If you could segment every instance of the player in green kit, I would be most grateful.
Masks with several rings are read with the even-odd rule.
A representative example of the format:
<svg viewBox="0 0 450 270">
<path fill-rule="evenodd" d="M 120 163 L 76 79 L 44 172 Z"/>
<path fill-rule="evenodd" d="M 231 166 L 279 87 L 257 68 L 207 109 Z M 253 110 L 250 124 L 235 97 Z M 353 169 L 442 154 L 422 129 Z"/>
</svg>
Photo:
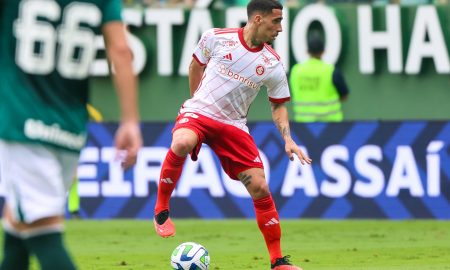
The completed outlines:
<svg viewBox="0 0 450 270">
<path fill-rule="evenodd" d="M 4 242 L 3 259 L 0 269 L 21 270 L 29 268 L 29 258 L 31 254 L 36 255 L 42 270 L 67 270 L 76 269 L 63 243 L 62 236 L 66 195 L 76 168 L 80 150 L 85 145 L 86 135 L 89 67 L 96 54 L 95 35 L 102 33 L 105 41 L 107 55 L 115 70 L 114 80 L 118 94 L 121 111 L 121 122 L 115 138 L 115 143 L 125 168 L 135 163 L 138 150 L 142 144 L 136 100 L 137 82 L 132 70 L 132 55 L 126 40 L 125 28 L 121 20 L 121 0 L 1 0 L 0 5 L 0 158 L 1 177 L 5 188 L 5 205 L 3 213 Z"/>
</svg>

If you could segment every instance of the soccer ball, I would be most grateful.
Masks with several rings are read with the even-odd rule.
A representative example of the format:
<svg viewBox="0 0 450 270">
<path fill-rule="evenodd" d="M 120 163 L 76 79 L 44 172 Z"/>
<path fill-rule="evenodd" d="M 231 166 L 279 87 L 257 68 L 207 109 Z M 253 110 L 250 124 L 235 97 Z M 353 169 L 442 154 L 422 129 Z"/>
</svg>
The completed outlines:
<svg viewBox="0 0 450 270">
<path fill-rule="evenodd" d="M 171 263 L 172 269 L 177 270 L 207 270 L 210 264 L 210 257 L 207 250 L 201 245 L 197 243 L 191 242 L 185 242 L 176 247 L 172 253 L 171 258 Z"/>
</svg>

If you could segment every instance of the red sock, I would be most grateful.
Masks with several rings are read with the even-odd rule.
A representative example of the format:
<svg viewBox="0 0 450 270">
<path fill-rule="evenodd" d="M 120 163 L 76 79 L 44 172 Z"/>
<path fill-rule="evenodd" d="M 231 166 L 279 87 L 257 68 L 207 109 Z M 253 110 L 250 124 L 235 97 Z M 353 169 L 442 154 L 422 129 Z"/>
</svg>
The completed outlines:
<svg viewBox="0 0 450 270">
<path fill-rule="evenodd" d="M 186 157 L 180 157 L 175 154 L 170 148 L 162 165 L 160 176 L 160 182 L 159 180 L 157 199 L 155 209 L 155 214 L 159 213 L 164 210 L 169 210 L 169 203 L 171 195 L 176 186 L 181 174 Z"/>
<path fill-rule="evenodd" d="M 256 219 L 259 227 L 263 235 L 270 255 L 270 259 L 272 263 L 278 258 L 282 257 L 280 242 L 281 234 L 281 228 L 279 222 L 279 216 L 272 198 L 271 195 L 264 198 L 258 199 L 253 201 L 256 215 Z"/>
</svg>

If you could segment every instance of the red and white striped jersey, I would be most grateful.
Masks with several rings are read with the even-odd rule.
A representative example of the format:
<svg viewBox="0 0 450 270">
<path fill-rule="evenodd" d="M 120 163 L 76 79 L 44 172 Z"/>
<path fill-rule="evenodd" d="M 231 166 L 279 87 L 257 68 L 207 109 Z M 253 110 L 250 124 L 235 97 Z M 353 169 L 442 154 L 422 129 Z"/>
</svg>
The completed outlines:
<svg viewBox="0 0 450 270">
<path fill-rule="evenodd" d="M 249 108 L 263 84 L 267 89 L 269 100 L 275 103 L 282 103 L 291 99 L 285 71 L 277 53 L 267 44 L 258 48 L 249 48 L 243 39 L 243 28 L 229 28 L 219 29 L 215 28 L 207 31 L 203 34 L 193 54 L 194 59 L 202 65 L 206 65 L 203 77 L 193 97 L 187 100 L 181 108 L 180 113 L 193 112 L 201 114 L 221 122 L 233 125 L 247 132 L 246 119 Z"/>
</svg>

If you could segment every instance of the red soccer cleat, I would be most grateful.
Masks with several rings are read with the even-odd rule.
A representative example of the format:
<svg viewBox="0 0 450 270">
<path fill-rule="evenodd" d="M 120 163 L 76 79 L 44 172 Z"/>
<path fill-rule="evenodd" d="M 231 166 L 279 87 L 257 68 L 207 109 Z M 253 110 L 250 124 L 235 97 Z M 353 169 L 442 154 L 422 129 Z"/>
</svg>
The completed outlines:
<svg viewBox="0 0 450 270">
<path fill-rule="evenodd" d="M 161 236 L 161 237 L 166 238 L 174 236 L 176 232 L 174 223 L 171 220 L 169 216 L 168 218 L 168 211 L 164 211 L 155 216 L 155 217 L 153 220 L 154 225 L 156 233 Z M 158 224 L 158 222 L 156 220 L 157 216 L 162 214 L 163 215 L 167 215 L 167 218 L 163 224 Z"/>
<path fill-rule="evenodd" d="M 271 264 L 271 269 L 274 270 L 302 270 L 302 268 L 292 265 L 289 261 L 289 257 L 290 257 L 289 255 L 281 258 L 277 258 L 273 264 Z"/>
<path fill-rule="evenodd" d="M 272 268 L 272 270 L 301 270 L 303 269 L 293 265 L 281 265 L 279 266 L 274 267 L 276 268 Z"/>
</svg>

